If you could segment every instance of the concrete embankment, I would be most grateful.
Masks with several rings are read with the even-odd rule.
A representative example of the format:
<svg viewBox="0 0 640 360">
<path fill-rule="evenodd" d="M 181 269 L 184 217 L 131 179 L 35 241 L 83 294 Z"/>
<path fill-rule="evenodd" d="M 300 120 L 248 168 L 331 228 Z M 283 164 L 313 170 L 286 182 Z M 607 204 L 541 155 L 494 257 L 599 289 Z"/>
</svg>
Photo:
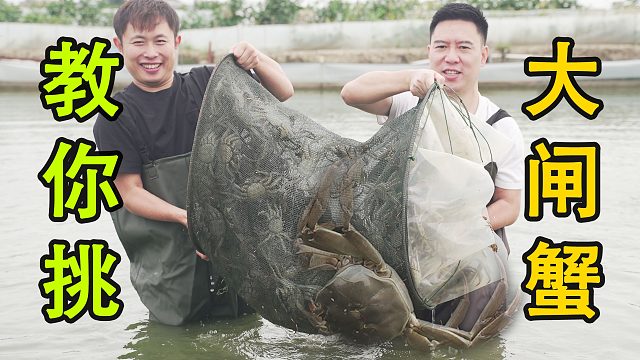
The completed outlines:
<svg viewBox="0 0 640 360">
<path fill-rule="evenodd" d="M 182 31 L 183 40 L 180 51 L 185 63 L 212 60 L 208 55 L 212 53 L 219 56 L 226 53 L 238 41 L 249 41 L 262 50 L 284 62 L 354 62 L 389 63 L 411 62 L 413 57 L 423 57 L 429 35 L 428 25 L 431 19 L 413 20 L 282 25 L 238 26 L 207 29 L 191 29 Z M 602 55 L 602 60 L 614 60 L 634 58 L 640 45 L 640 11 L 636 10 L 556 10 L 548 11 L 486 12 L 490 27 L 488 43 L 495 53 L 505 54 L 532 49 L 536 52 L 549 53 L 552 39 L 557 36 L 570 36 L 576 41 L 576 56 L 588 49 L 595 53 L 599 47 L 611 50 L 593 56 Z M 111 39 L 115 35 L 111 27 L 84 27 L 44 24 L 0 23 L 0 58 L 20 58 L 41 59 L 47 46 L 53 45 L 60 36 L 68 36 L 87 43 L 95 36 Z M 614 53 L 615 59 L 606 58 L 607 53 Z M 382 56 L 386 52 L 392 55 Z"/>
<path fill-rule="evenodd" d="M 381 69 L 390 70 L 424 66 L 409 63 L 425 58 L 429 34 L 428 25 L 431 19 L 416 20 L 283 25 L 240 26 L 206 29 L 191 29 L 182 31 L 179 62 L 183 64 L 214 63 L 239 41 L 248 41 L 283 64 L 284 69 L 297 87 L 331 87 L 338 86 L 366 71 Z M 602 74 L 598 79 L 620 80 L 640 78 L 640 65 L 631 59 L 640 59 L 640 11 L 553 10 L 549 11 L 485 12 L 490 25 L 488 44 L 492 50 L 490 62 L 482 72 L 481 83 L 524 83 L 541 80 L 526 77 L 522 69 L 522 60 L 529 55 L 551 55 L 551 41 L 557 36 L 568 36 L 575 40 L 574 56 L 596 56 L 604 61 Z M 54 45 L 60 36 L 73 37 L 79 42 L 89 43 L 93 37 L 114 38 L 113 28 L 107 27 L 84 27 L 42 24 L 0 23 L 0 58 L 41 60 L 48 46 Z M 0 65 L 0 85 L 35 83 L 42 80 L 34 63 L 3 61 Z M 120 85 L 130 79 L 124 70 L 118 76 Z M 605 60 L 630 60 L 609 62 Z"/>
</svg>

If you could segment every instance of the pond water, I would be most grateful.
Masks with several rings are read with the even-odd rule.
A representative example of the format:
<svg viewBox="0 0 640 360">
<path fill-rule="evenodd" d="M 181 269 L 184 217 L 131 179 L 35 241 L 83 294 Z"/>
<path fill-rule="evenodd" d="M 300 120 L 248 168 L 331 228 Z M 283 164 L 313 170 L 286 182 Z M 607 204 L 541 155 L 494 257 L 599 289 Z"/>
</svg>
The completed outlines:
<svg viewBox="0 0 640 360">
<path fill-rule="evenodd" d="M 551 141 L 597 141 L 601 147 L 601 215 L 595 222 L 579 223 L 572 217 L 560 219 L 553 218 L 549 207 L 545 208 L 544 220 L 534 223 L 521 219 L 509 229 L 511 255 L 509 260 L 511 277 L 518 287 L 525 276 L 525 266 L 521 258 L 537 236 L 544 236 L 555 241 L 600 241 L 604 249 L 602 263 L 606 280 L 603 287 L 595 290 L 594 303 L 600 310 L 600 318 L 590 325 L 580 320 L 545 321 L 527 321 L 520 310 L 510 326 L 497 337 L 470 350 L 442 348 L 426 354 L 411 350 L 400 340 L 378 345 L 361 345 L 337 336 L 309 335 L 278 327 L 253 314 L 239 319 L 181 327 L 170 327 L 149 323 L 147 311 L 130 284 L 128 260 L 105 210 L 97 221 L 87 224 L 79 224 L 69 220 L 63 223 L 52 223 L 48 217 L 48 190 L 39 183 L 36 176 L 47 160 L 58 137 L 92 139 L 92 120 L 80 124 L 74 121 L 58 123 L 41 107 L 37 92 L 0 90 L 0 162 L 2 169 L 0 196 L 2 203 L 0 255 L 0 288 L 2 292 L 0 308 L 0 358 L 16 359 L 53 358 L 218 359 L 328 359 L 337 358 L 406 359 L 410 358 L 453 359 L 616 358 L 634 358 L 640 349 L 637 333 L 640 329 L 640 271 L 637 266 L 640 253 L 640 243 L 634 238 L 640 227 L 638 215 L 640 172 L 640 119 L 639 84 L 627 84 L 620 87 L 592 85 L 585 89 L 591 95 L 604 100 L 605 107 L 596 121 L 587 121 L 564 102 L 541 120 L 530 122 L 520 111 L 521 103 L 540 94 L 541 88 L 488 89 L 483 93 L 516 117 L 522 130 L 526 147 L 541 136 Z M 79 239 L 107 239 L 109 246 L 124 257 L 112 278 L 123 288 L 119 298 L 125 302 L 124 310 L 117 320 L 104 322 L 96 321 L 86 315 L 75 323 L 46 324 L 40 311 L 46 300 L 40 296 L 37 284 L 44 276 L 39 267 L 40 257 L 47 253 L 50 239 L 66 239 L 72 243 Z M 374 117 L 343 105 L 336 91 L 300 91 L 287 103 L 340 135 L 366 141 L 378 128 Z M 531 301 L 529 295 L 524 295 L 524 303 Z"/>
</svg>

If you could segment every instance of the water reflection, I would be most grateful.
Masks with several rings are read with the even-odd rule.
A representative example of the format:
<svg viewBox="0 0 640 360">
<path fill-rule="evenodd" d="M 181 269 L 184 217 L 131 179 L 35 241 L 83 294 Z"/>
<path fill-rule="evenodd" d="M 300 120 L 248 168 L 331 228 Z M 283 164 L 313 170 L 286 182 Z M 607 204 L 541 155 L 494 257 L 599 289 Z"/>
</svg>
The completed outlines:
<svg viewBox="0 0 640 360">
<path fill-rule="evenodd" d="M 251 332 L 261 324 L 258 315 L 248 315 L 234 320 L 224 320 L 205 323 L 196 323 L 185 326 L 168 326 L 146 320 L 131 325 L 126 329 L 135 333 L 130 342 L 123 347 L 129 352 L 118 357 L 122 359 L 180 359 L 203 358 L 203 355 L 208 355 L 212 358 L 221 359 L 243 359 L 248 358 L 231 347 L 229 340 L 237 337 L 246 332 Z"/>
<path fill-rule="evenodd" d="M 505 352 L 504 340 L 498 338 L 494 338 L 471 349 L 458 349 L 443 347 L 428 352 L 418 351 L 410 348 L 402 337 L 386 343 L 373 345 L 359 344 L 350 339 L 335 335 L 329 336 L 296 332 L 273 324 L 254 314 L 235 319 L 193 324 L 188 326 L 176 327 L 145 321 L 130 324 L 126 330 L 134 333 L 130 342 L 123 347 L 127 352 L 117 358 L 122 359 L 186 359 L 199 358 L 232 359 L 333 359 L 337 358 L 350 359 L 465 359 L 503 359 Z"/>
</svg>

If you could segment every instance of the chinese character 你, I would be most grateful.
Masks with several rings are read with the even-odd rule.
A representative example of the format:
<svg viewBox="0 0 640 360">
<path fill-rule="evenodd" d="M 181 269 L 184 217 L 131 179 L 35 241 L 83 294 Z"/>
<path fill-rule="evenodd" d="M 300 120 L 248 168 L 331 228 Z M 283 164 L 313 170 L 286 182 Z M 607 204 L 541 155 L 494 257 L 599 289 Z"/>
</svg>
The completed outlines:
<svg viewBox="0 0 640 360">
<path fill-rule="evenodd" d="M 109 211 L 114 211 L 122 207 L 122 200 L 113 182 L 120 164 L 122 156 L 119 151 L 95 151 L 95 143 L 83 138 L 78 139 L 76 143 L 61 136 L 56 142 L 55 146 L 45 166 L 38 174 L 38 178 L 42 184 L 50 189 L 50 195 L 49 218 L 55 222 L 61 222 L 66 220 L 68 213 L 74 213 L 78 222 L 85 223 L 96 220 L 100 214 L 100 202 L 104 202 L 105 208 Z"/>
</svg>

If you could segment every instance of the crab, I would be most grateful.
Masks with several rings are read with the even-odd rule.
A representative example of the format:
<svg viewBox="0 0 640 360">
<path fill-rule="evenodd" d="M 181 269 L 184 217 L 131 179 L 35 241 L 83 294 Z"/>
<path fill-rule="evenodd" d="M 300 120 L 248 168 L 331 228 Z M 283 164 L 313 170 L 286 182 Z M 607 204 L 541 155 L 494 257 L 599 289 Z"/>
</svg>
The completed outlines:
<svg viewBox="0 0 640 360">
<path fill-rule="evenodd" d="M 280 188 L 282 183 L 282 176 L 274 173 L 270 173 L 259 171 L 255 171 L 253 176 L 249 178 L 241 185 L 231 184 L 232 193 L 235 197 L 240 198 L 254 200 L 259 199 Z"/>
<path fill-rule="evenodd" d="M 333 167 L 328 169 L 316 195 L 305 211 L 298 227 L 299 235 L 294 245 L 305 266 L 310 270 L 332 270 L 336 272 L 332 279 L 317 293 L 314 300 L 307 304 L 312 322 L 321 333 L 340 333 L 364 342 L 377 342 L 390 340 L 403 335 L 413 348 L 429 350 L 441 343 L 463 348 L 469 347 L 481 340 L 493 336 L 506 325 L 517 307 L 518 296 L 505 312 L 504 308 L 506 301 L 506 281 L 499 281 L 490 300 L 471 331 L 465 331 L 457 328 L 464 318 L 469 306 L 468 295 L 462 298 L 446 325 L 437 325 L 417 318 L 407 289 L 402 280 L 367 239 L 350 224 L 350 194 L 351 184 L 355 179 L 351 176 L 357 173 L 352 167 L 347 173 L 341 187 L 341 206 L 343 213 L 343 226 L 336 226 L 330 223 L 318 224 L 319 219 L 327 207 L 327 200 L 337 168 Z"/>
<path fill-rule="evenodd" d="M 444 326 L 417 319 L 406 287 L 394 270 L 384 262 L 378 252 L 363 235 L 352 226 L 332 228 L 331 224 L 323 224 L 305 230 L 296 244 L 299 254 L 303 256 L 309 269 L 336 270 L 335 276 L 317 294 L 315 300 L 309 304 L 309 310 L 313 315 L 318 329 L 325 333 L 338 332 L 365 342 L 376 342 L 390 340 L 401 335 L 405 335 L 409 344 L 416 348 L 427 350 L 444 343 L 463 348 L 469 347 L 481 340 L 494 336 L 509 322 L 518 301 L 514 301 L 507 311 L 502 310 L 506 297 L 506 281 L 500 281 L 490 300 L 471 331 L 457 329 L 470 305 L 467 297 L 463 298 L 449 320 Z"/>
</svg>

